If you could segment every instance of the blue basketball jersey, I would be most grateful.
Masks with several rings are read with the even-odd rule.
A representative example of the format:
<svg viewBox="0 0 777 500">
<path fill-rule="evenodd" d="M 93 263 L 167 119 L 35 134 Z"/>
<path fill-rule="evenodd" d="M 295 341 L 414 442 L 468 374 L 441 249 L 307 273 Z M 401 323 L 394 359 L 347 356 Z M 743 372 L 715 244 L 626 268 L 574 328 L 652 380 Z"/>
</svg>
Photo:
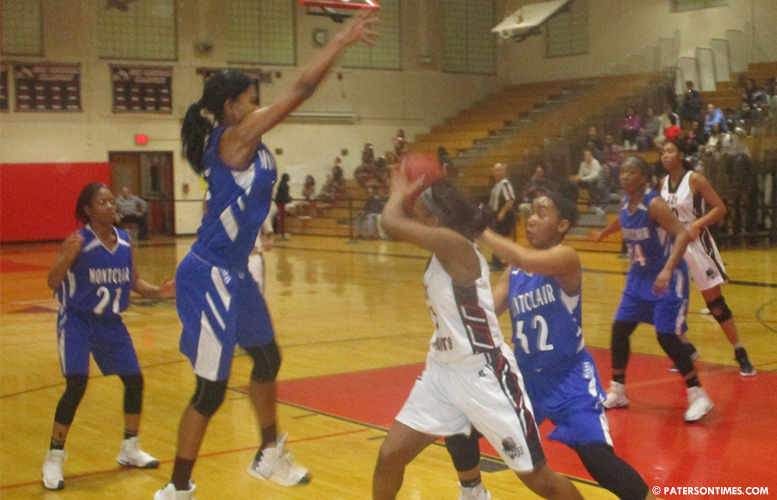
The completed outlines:
<svg viewBox="0 0 777 500">
<path fill-rule="evenodd" d="M 246 269 L 248 258 L 254 246 L 257 234 L 270 209 L 273 187 L 277 179 L 276 165 L 273 156 L 264 144 L 260 144 L 256 152 L 254 159 L 246 169 L 239 171 L 231 169 L 221 161 L 219 154 L 219 143 L 225 128 L 217 127 L 210 135 L 203 160 L 204 168 L 203 175 L 209 186 L 207 206 L 196 240 L 192 247 L 193 252 L 213 265 L 229 269 Z"/>
<path fill-rule="evenodd" d="M 513 341 L 519 366 L 527 379 L 534 373 L 559 371 L 568 368 L 585 348 L 581 327 L 581 293 L 570 297 L 563 291 L 554 277 L 529 273 L 520 269 L 512 268 L 510 276 L 508 300 L 513 329 Z"/>
<path fill-rule="evenodd" d="M 119 314 L 128 308 L 132 282 L 132 253 L 128 235 L 124 230 L 114 229 L 117 236 L 116 248 L 108 249 L 87 225 L 78 232 L 84 239 L 79 254 L 69 269 L 65 278 L 54 294 L 65 309 L 82 313 L 89 313 L 105 317 Z"/>
<path fill-rule="evenodd" d="M 630 267 L 629 274 L 649 281 L 652 288 L 652 282 L 664 267 L 671 252 L 673 239 L 659 226 L 650 217 L 649 208 L 651 201 L 655 198 L 660 198 L 660 194 L 650 189 L 646 189 L 639 204 L 633 213 L 629 213 L 629 196 L 625 197 L 620 213 L 621 232 L 623 240 L 626 244 L 630 261 Z"/>
</svg>

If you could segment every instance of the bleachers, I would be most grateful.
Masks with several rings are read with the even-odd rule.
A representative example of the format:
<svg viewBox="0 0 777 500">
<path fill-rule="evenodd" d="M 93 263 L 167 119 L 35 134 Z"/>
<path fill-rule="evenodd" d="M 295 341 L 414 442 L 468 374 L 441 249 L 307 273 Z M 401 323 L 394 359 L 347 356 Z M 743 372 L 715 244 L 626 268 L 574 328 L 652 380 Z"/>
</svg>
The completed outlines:
<svg viewBox="0 0 777 500">
<path fill-rule="evenodd" d="M 730 82 L 717 82 L 715 91 L 703 92 L 702 97 L 705 103 L 711 103 L 723 111 L 740 109 L 742 105 L 742 97 L 743 89 L 736 86 L 741 77 L 754 79 L 756 86 L 762 89 L 769 79 L 777 77 L 777 62 L 766 62 L 764 63 L 749 63 L 747 72 L 732 74 Z"/>
</svg>

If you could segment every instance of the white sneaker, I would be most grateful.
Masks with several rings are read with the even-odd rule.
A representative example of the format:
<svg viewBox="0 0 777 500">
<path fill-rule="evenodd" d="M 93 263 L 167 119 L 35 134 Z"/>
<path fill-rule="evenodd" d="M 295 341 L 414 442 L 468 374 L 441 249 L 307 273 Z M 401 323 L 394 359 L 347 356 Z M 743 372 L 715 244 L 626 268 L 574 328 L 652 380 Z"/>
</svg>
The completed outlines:
<svg viewBox="0 0 777 500">
<path fill-rule="evenodd" d="M 296 463 L 289 452 L 285 448 L 285 441 L 288 435 L 284 433 L 277 437 L 276 446 L 265 448 L 262 453 L 261 458 L 252 462 L 248 468 L 248 473 L 254 477 L 264 480 L 270 479 L 284 486 L 292 486 L 300 484 L 306 484 L 310 482 L 311 476 L 308 469 Z"/>
<path fill-rule="evenodd" d="M 714 404 L 708 396 L 705 390 L 701 387 L 690 387 L 687 390 L 689 405 L 684 417 L 686 422 L 695 422 L 699 420 L 712 410 L 714 406 Z"/>
<path fill-rule="evenodd" d="M 120 451 L 116 459 L 119 464 L 123 466 L 145 469 L 153 469 L 159 467 L 159 460 L 151 456 L 147 453 L 139 449 L 139 441 L 137 436 L 123 440 Z"/>
<path fill-rule="evenodd" d="M 614 381 L 611 381 L 609 389 L 607 391 L 607 397 L 603 404 L 606 409 L 622 408 L 628 406 L 629 402 L 625 394 L 625 385 Z"/>
<path fill-rule="evenodd" d="M 51 490 L 60 490 L 64 488 L 63 465 L 66 458 L 66 454 L 64 450 L 49 450 L 45 461 L 42 468 L 42 479 L 44 487 Z"/>
<path fill-rule="evenodd" d="M 487 491 L 482 483 L 481 483 L 473 487 L 464 487 L 460 485 L 461 493 L 459 500 L 491 500 L 491 494 Z"/>
<path fill-rule="evenodd" d="M 193 493 L 196 487 L 190 479 L 190 490 L 176 490 L 173 483 L 168 483 L 165 488 L 156 492 L 154 496 L 154 500 L 193 500 Z"/>
<path fill-rule="evenodd" d="M 703 315 L 710 315 L 711 313 L 710 309 L 705 307 L 700 310 L 700 313 Z"/>
</svg>

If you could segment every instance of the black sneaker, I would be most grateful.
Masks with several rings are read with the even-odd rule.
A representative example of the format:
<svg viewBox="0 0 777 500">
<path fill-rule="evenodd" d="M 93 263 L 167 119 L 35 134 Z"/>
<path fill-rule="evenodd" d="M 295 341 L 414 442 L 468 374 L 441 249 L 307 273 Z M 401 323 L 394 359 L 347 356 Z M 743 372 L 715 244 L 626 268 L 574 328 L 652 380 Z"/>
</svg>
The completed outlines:
<svg viewBox="0 0 777 500">
<path fill-rule="evenodd" d="M 695 347 L 690 343 L 684 345 L 688 351 L 691 357 L 691 359 L 695 361 L 699 358 L 699 354 Z M 673 372 L 680 372 L 676 364 L 673 364 L 668 371 Z"/>
<path fill-rule="evenodd" d="M 752 376 L 756 374 L 756 370 L 755 369 L 749 360 L 746 350 L 743 346 L 739 348 L 735 349 L 735 358 L 738 363 L 740 367 L 740 375 L 745 376 Z"/>
</svg>

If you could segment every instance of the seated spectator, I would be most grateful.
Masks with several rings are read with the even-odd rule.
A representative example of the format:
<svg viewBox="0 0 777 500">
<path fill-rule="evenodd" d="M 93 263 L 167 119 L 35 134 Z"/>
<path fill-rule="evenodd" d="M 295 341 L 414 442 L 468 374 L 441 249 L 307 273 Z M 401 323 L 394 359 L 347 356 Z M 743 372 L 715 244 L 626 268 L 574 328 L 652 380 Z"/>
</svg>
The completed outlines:
<svg viewBox="0 0 777 500">
<path fill-rule="evenodd" d="M 638 149 L 642 151 L 648 151 L 653 145 L 656 137 L 658 137 L 661 124 L 660 123 L 659 117 L 656 116 L 652 107 L 647 107 L 646 112 L 646 117 L 643 124 L 636 139 Z"/>
<path fill-rule="evenodd" d="M 718 125 L 719 131 L 728 132 L 727 122 L 722 110 L 718 109 L 711 102 L 707 106 L 707 113 L 705 117 L 705 131 L 709 136 L 712 132 L 713 125 Z"/>
<path fill-rule="evenodd" d="M 745 130 L 739 127 L 736 127 L 733 133 L 726 134 L 723 139 L 723 150 L 724 154 L 734 157 L 737 157 L 743 155 L 749 158 L 751 154 L 746 141 L 747 134 Z"/>
<path fill-rule="evenodd" d="M 300 215 L 307 215 L 309 216 L 314 214 L 316 210 L 315 189 L 315 180 L 312 175 L 308 174 L 305 178 L 302 190 L 302 199 L 296 206 L 297 213 Z"/>
<path fill-rule="evenodd" d="M 704 148 L 704 152 L 714 154 L 722 152 L 723 144 L 723 140 L 725 136 L 721 129 L 719 123 L 714 123 L 711 128 L 710 135 Z"/>
<path fill-rule="evenodd" d="M 672 111 L 672 107 L 666 102 L 662 107 L 662 114 L 659 118 L 660 124 L 659 133 L 657 137 L 662 143 L 666 141 L 666 129 L 672 126 L 671 117 L 674 117 L 674 125 L 678 124 L 680 120 L 678 115 Z"/>
<path fill-rule="evenodd" d="M 694 89 L 694 85 L 692 81 L 686 81 L 686 91 L 679 112 L 681 121 L 694 121 L 703 122 L 703 101 L 700 93 Z"/>
<path fill-rule="evenodd" d="M 531 211 L 532 201 L 536 198 L 545 194 L 546 192 L 554 190 L 550 180 L 546 177 L 545 164 L 540 161 L 536 166 L 533 174 L 530 180 L 525 186 L 521 196 L 521 202 L 519 205 L 519 213 L 524 221 L 527 221 Z"/>
<path fill-rule="evenodd" d="M 382 189 L 388 186 L 388 180 L 390 177 L 387 158 L 390 154 L 392 157 L 396 155 L 388 150 L 384 155 L 377 158 L 373 165 L 373 171 L 376 182 L 376 189 Z"/>
<path fill-rule="evenodd" d="M 328 174 L 325 182 L 320 193 L 317 198 L 317 200 L 327 203 L 335 202 L 336 198 L 336 185 L 334 181 L 331 173 Z"/>
<path fill-rule="evenodd" d="M 603 153 L 605 171 L 603 172 L 602 177 L 606 184 L 610 184 L 613 189 L 617 190 L 619 186 L 619 179 L 620 167 L 624 160 L 623 148 L 615 143 L 615 138 L 611 135 L 605 135 L 605 147 Z"/>
<path fill-rule="evenodd" d="M 604 143 L 602 139 L 599 135 L 598 128 L 595 126 L 591 126 L 588 131 L 588 134 L 586 138 L 586 148 L 590 149 L 596 159 L 601 163 L 603 159 L 602 153 L 604 149 Z"/>
<path fill-rule="evenodd" d="M 362 211 L 357 214 L 356 224 L 358 237 L 365 239 L 380 239 L 379 228 L 379 221 L 385 202 L 377 193 L 376 188 L 369 188 L 366 202 Z"/>
<path fill-rule="evenodd" d="M 375 160 L 375 154 L 373 146 L 369 143 L 365 143 L 362 152 L 362 156 L 361 160 L 363 165 L 371 166 L 371 165 Z"/>
<path fill-rule="evenodd" d="M 621 120 L 623 144 L 624 144 L 624 149 L 628 150 L 634 148 L 636 149 L 636 138 L 642 126 L 641 116 L 635 111 L 634 107 L 628 107 L 625 114 Z"/>
<path fill-rule="evenodd" d="M 122 224 L 129 222 L 138 223 L 138 240 L 144 240 L 148 239 L 147 228 L 147 217 L 148 203 L 138 196 L 132 195 L 128 187 L 122 187 L 120 195 L 116 199 L 116 212 L 119 223 Z"/>
<path fill-rule="evenodd" d="M 404 132 L 402 129 L 398 129 L 395 136 L 392 140 L 395 149 L 395 153 L 398 157 L 407 152 L 407 145 Z"/>
<path fill-rule="evenodd" d="M 669 142 L 673 140 L 678 133 L 679 135 L 682 131 L 677 125 L 676 115 L 673 114 L 669 116 L 670 126 L 664 130 L 664 142 Z"/>
<path fill-rule="evenodd" d="M 363 164 L 356 168 L 354 172 L 354 177 L 360 186 L 365 189 L 372 187 L 378 183 L 377 179 L 375 177 L 375 173 L 370 164 Z"/>
<path fill-rule="evenodd" d="M 343 169 L 341 165 L 342 161 L 340 157 L 336 157 L 334 164 L 332 168 L 332 180 L 334 184 L 335 199 L 338 200 L 345 198 L 346 188 L 346 181 L 345 181 Z"/>
<path fill-rule="evenodd" d="M 591 150 L 585 150 L 578 174 L 570 177 L 570 180 L 576 182 L 579 186 L 587 188 L 589 192 L 589 207 L 597 213 L 604 214 L 604 209 L 609 197 L 609 193 L 604 180 L 604 170 L 599 162 L 593 156 Z"/>
</svg>

